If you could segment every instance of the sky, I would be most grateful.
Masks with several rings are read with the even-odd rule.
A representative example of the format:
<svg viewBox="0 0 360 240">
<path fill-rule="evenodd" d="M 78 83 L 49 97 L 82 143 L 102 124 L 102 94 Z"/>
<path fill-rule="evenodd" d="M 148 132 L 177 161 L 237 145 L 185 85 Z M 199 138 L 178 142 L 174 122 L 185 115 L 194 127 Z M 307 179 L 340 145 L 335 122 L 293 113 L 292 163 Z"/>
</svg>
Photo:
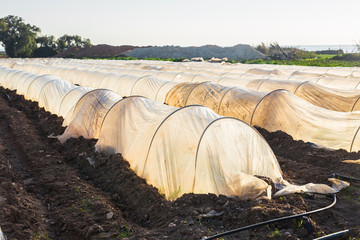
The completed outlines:
<svg viewBox="0 0 360 240">
<path fill-rule="evenodd" d="M 59 37 L 65 34 L 82 36 L 91 40 L 92 44 L 127 45 L 146 46 L 150 45 L 157 46 L 169 45 L 190 46 L 200 46 L 208 44 L 213 44 L 221 46 L 232 46 L 238 44 L 249 44 L 254 46 L 263 42 L 267 44 L 275 41 L 284 46 L 311 45 L 353 45 L 360 40 L 360 23 L 359 18 L 360 0 L 252 0 L 248 1 L 240 0 L 128 0 L 63 0 L 59 1 L 49 0 L 0 0 L 0 18 L 10 15 L 15 15 L 23 18 L 25 22 L 40 27 L 42 35 L 52 35 Z"/>
</svg>

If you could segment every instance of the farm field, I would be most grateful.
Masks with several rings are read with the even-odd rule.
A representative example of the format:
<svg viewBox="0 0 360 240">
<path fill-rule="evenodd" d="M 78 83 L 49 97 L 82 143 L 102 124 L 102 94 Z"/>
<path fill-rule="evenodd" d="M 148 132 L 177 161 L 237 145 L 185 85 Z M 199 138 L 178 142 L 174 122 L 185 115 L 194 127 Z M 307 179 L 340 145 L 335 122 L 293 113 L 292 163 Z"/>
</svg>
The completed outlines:
<svg viewBox="0 0 360 240">
<path fill-rule="evenodd" d="M 187 193 L 171 202 L 154 187 L 148 184 L 131 169 L 128 159 L 123 158 L 121 154 L 111 154 L 95 151 L 96 139 L 72 138 L 61 144 L 54 136 L 62 135 L 65 129 L 62 125 L 64 119 L 39 108 L 37 102 L 26 100 L 16 92 L 0 87 L 0 151 L 1 177 L 0 204 L 4 210 L 0 215 L 1 229 L 9 239 L 199 239 L 236 228 L 317 209 L 332 204 L 333 198 L 319 195 L 301 193 L 268 199 L 263 197 L 245 200 L 238 197 L 210 194 L 199 194 Z M 301 140 L 296 141 L 287 133 L 280 131 L 269 132 L 263 128 L 255 126 L 270 146 L 276 157 L 282 170 L 283 178 L 293 184 L 302 185 L 310 182 L 328 184 L 328 180 L 334 173 L 360 179 L 360 165 L 342 161 L 360 159 L 360 153 L 319 147 Z M 360 237 L 360 182 L 353 180 L 349 187 L 342 190 L 337 194 L 337 204 L 326 211 L 295 219 L 270 224 L 224 237 L 224 239 L 311 239 L 347 229 L 351 230 L 343 239 Z"/>
<path fill-rule="evenodd" d="M 331 199 L 311 197 L 304 194 L 296 194 L 271 200 L 243 200 L 223 196 L 187 194 L 174 202 L 166 201 L 153 187 L 146 185 L 145 181 L 135 175 L 121 155 L 108 155 L 93 152 L 94 140 L 74 139 L 62 146 L 57 140 L 46 137 L 52 134 L 59 134 L 64 130 L 61 126 L 61 119 L 38 108 L 36 103 L 27 101 L 13 92 L 1 88 L 0 106 L 1 110 L 1 141 L 2 191 L 7 190 L 6 203 L 2 203 L 3 211 L 1 219 L 7 220 L 2 228 L 9 238 L 35 238 L 43 235 L 50 239 L 102 238 L 107 239 L 127 237 L 137 239 L 197 239 L 227 230 L 322 207 L 331 204 Z M 342 150 L 334 151 L 315 149 L 301 141 L 293 141 L 291 137 L 281 132 L 272 133 L 259 129 L 274 151 L 288 180 L 301 185 L 309 181 L 323 183 L 334 171 L 349 176 L 359 177 L 359 167 L 343 163 L 342 160 L 360 158 L 360 153 L 348 153 Z M 346 229 L 352 229 L 352 236 L 359 236 L 359 231 L 360 183 L 353 182 L 351 187 L 337 194 L 338 202 L 333 208 L 310 216 L 313 228 L 309 236 L 306 230 L 306 219 L 284 221 L 230 236 L 225 239 L 274 239 L 311 239 L 318 236 Z M 222 216 L 198 219 L 199 215 L 211 210 L 224 211 Z M 87 158 L 91 157 L 95 163 L 96 169 L 90 165 Z M 110 219 L 105 218 L 111 211 L 115 215 Z M 174 227 L 168 226 L 174 222 Z"/>
</svg>

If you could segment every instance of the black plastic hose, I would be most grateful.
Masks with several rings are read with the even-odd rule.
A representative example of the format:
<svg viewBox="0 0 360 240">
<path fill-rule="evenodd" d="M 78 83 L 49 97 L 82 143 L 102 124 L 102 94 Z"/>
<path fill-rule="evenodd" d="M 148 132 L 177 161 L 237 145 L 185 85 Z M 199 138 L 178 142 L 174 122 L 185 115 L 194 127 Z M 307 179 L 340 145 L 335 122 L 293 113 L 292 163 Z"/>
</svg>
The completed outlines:
<svg viewBox="0 0 360 240">
<path fill-rule="evenodd" d="M 334 233 L 324 236 L 314 239 L 315 240 L 324 240 L 335 239 L 341 237 L 345 237 L 343 236 L 347 234 L 351 231 L 348 229 L 346 230 L 345 230 Z"/>
<path fill-rule="evenodd" d="M 328 209 L 332 207 L 336 204 L 337 200 L 336 196 L 337 195 L 333 194 L 333 202 L 329 205 L 323 208 L 318 209 L 311 211 L 295 215 L 288 216 L 280 218 L 270 220 L 263 222 L 258 223 L 235 229 L 225 232 L 215 235 L 206 238 L 203 240 L 208 240 L 215 239 L 221 237 L 239 232 L 253 228 L 262 226 L 273 223 L 291 219 L 309 215 L 312 214 L 321 212 Z"/>
<path fill-rule="evenodd" d="M 338 178 L 351 181 L 356 181 L 360 182 L 360 179 L 358 178 L 351 177 L 338 174 L 339 173 L 333 173 L 332 176 L 334 178 Z"/>
</svg>

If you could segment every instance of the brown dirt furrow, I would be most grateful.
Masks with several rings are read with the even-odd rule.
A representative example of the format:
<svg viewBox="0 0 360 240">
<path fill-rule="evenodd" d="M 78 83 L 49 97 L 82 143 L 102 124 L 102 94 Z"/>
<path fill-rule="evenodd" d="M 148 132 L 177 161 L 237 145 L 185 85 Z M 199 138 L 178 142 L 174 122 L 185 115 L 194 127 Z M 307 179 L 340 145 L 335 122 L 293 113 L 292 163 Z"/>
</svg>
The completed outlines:
<svg viewBox="0 0 360 240">
<path fill-rule="evenodd" d="M 27 119 L 24 113 L 8 106 L 3 98 L 0 98 L 1 120 L 1 139 L 3 151 L 2 158 L 2 163 L 6 161 L 11 168 L 10 174 L 15 181 L 9 182 L 2 181 L 1 189 L 5 194 L 5 204 L 2 208 L 6 224 L 3 228 L 4 233 L 10 238 L 22 239 L 19 235 L 22 226 L 17 226 L 18 222 L 22 223 L 27 226 L 25 239 L 34 239 L 42 237 L 52 239 L 72 239 L 91 238 L 101 236 L 114 236 L 137 231 L 138 227 L 124 220 L 122 212 L 114 207 L 108 196 L 103 194 L 96 188 L 80 179 L 74 170 L 66 164 L 63 156 L 47 145 L 39 135 L 37 129 L 32 122 Z M 21 192 L 15 197 L 8 196 L 14 193 Z M 20 209 L 15 205 L 26 205 Z M 112 213 L 112 217 L 107 219 L 108 213 Z M 25 197 L 19 200 L 22 193 Z M 13 226 L 7 228 L 8 224 Z"/>
</svg>

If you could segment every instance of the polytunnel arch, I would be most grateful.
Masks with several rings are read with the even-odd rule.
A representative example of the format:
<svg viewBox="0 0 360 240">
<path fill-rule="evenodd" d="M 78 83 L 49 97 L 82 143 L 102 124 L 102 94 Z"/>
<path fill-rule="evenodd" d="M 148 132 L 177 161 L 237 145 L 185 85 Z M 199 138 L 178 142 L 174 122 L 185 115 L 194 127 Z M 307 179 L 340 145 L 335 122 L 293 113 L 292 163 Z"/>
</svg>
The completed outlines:
<svg viewBox="0 0 360 240">
<path fill-rule="evenodd" d="M 100 131 L 101 131 L 104 123 L 106 119 L 106 118 L 111 110 L 117 106 L 117 104 L 118 104 L 123 101 L 128 100 L 132 98 L 140 98 L 149 99 L 143 96 L 134 95 L 132 96 L 128 96 L 124 97 L 113 104 L 108 110 L 104 116 L 100 127 Z"/>
<path fill-rule="evenodd" d="M 177 85 L 176 83 L 169 81 L 171 82 L 165 82 L 159 87 L 157 92 L 153 100 L 156 101 L 158 101 L 164 103 L 167 92 L 176 85 Z M 159 96 L 158 96 L 161 91 L 162 91 L 165 86 L 166 86 L 169 85 L 170 87 L 169 89 L 165 89 L 165 91 L 161 97 L 159 100 Z"/>
<path fill-rule="evenodd" d="M 25 95 L 28 100 L 37 101 L 40 95 L 42 89 L 44 85 L 45 85 L 50 81 L 52 81 L 56 79 L 60 79 L 58 77 L 50 74 L 46 74 L 44 75 L 40 75 L 35 78 L 31 81 L 27 87 L 27 90 L 24 92 L 26 93 Z M 34 92 L 28 92 L 34 87 L 32 86 L 36 84 L 34 83 L 38 83 L 39 85 L 36 89 L 35 87 Z"/>
<path fill-rule="evenodd" d="M 67 97 L 71 94 L 71 92 L 75 91 L 79 88 L 84 88 L 80 86 L 76 86 L 75 84 L 76 87 L 72 89 L 64 95 L 60 102 L 58 110 L 59 113 L 63 112 L 61 111 L 62 107 L 62 104 Z"/>
<path fill-rule="evenodd" d="M 134 82 L 132 87 L 130 91 L 130 95 L 132 95 L 132 93 L 136 84 L 143 79 L 153 77 L 152 75 L 146 75 L 144 76 L 139 77 L 135 82 Z"/>
<path fill-rule="evenodd" d="M 105 116 L 109 109 L 117 102 L 122 98 L 117 94 L 110 90 L 106 89 L 94 89 L 82 95 L 81 97 L 74 106 L 71 117 L 66 118 L 63 125 L 69 124 L 64 133 L 58 138 L 61 142 L 65 142 L 68 138 L 82 136 L 88 139 L 95 138 L 99 138 L 101 131 L 100 127 Z"/>
<path fill-rule="evenodd" d="M 285 91 L 291 93 L 287 90 L 283 89 L 278 89 L 273 91 L 272 91 L 268 93 L 263 97 L 260 100 L 256 105 L 253 111 L 249 124 L 252 125 L 253 125 L 253 118 L 257 109 L 264 99 L 268 98 L 271 95 L 276 92 L 278 92 Z"/>
<path fill-rule="evenodd" d="M 88 86 L 92 87 L 97 88 L 101 82 L 108 73 L 100 71 L 96 70 L 98 71 L 91 71 L 91 74 L 88 75 L 87 79 L 83 79 L 80 85 L 84 85 L 84 80 L 87 80 L 88 84 L 90 83 L 91 85 Z"/>
<path fill-rule="evenodd" d="M 258 91 L 262 84 L 263 85 L 265 81 L 265 79 L 261 79 L 260 85 L 259 83 L 257 87 L 255 90 Z M 255 79 L 255 81 L 256 81 L 256 80 Z"/>
<path fill-rule="evenodd" d="M 217 110 L 217 113 L 219 113 L 222 105 L 223 100 L 225 97 L 227 93 L 236 88 L 236 86 L 234 87 L 228 88 L 225 92 L 221 98 L 220 103 L 219 101 L 219 106 Z"/>
<path fill-rule="evenodd" d="M 55 81 L 59 81 L 59 79 L 55 79 L 51 80 L 45 83 L 41 88 L 39 92 L 39 96 L 36 100 L 38 103 L 39 107 L 45 107 L 43 108 L 47 111 L 49 111 L 43 104 L 41 100 L 40 102 L 40 100 L 43 90 L 45 87 L 46 86 L 51 83 Z"/>
<path fill-rule="evenodd" d="M 114 81 L 115 81 L 119 79 L 121 75 L 116 73 L 110 72 L 111 73 L 107 73 L 100 81 L 98 85 L 98 86 L 102 87 L 104 84 L 107 85 L 109 84 L 109 79 L 111 84 L 113 80 Z M 105 82 L 103 83 L 104 80 L 108 81 L 105 84 Z"/>
<path fill-rule="evenodd" d="M 360 127 L 359 127 L 356 132 L 351 143 L 350 150 L 350 152 L 352 152 L 354 144 L 355 143 L 360 143 L 359 140 L 360 142 L 360 138 L 358 141 L 357 139 L 359 138 L 358 135 L 360 128 Z M 359 150 L 359 148 L 356 149 Z"/>
<path fill-rule="evenodd" d="M 61 80 L 62 79 L 56 79 L 46 83 L 42 88 L 39 95 L 38 104 L 40 107 L 44 107 L 45 110 L 53 113 L 59 115 L 59 111 L 60 105 L 65 96 L 72 90 L 78 86 L 76 86 L 70 82 Z"/>
<path fill-rule="evenodd" d="M 242 120 L 230 117 L 220 117 L 208 123 L 203 130 L 197 145 L 195 161 L 193 166 L 196 166 L 194 171 L 196 179 L 192 180 L 192 192 L 205 193 L 204 189 L 212 189 L 212 192 L 218 195 L 221 194 L 229 196 L 235 195 L 242 196 L 246 195 L 251 198 L 255 197 L 267 188 L 267 184 L 261 179 L 254 176 L 262 176 L 270 178 L 276 183 L 284 182 L 282 178 L 282 172 L 274 154 L 268 144 L 258 131 Z M 220 144 L 228 147 L 218 149 L 215 151 L 211 151 L 211 146 Z M 256 160 L 249 156 L 257 156 Z M 223 170 L 227 173 L 224 174 Z"/>
<path fill-rule="evenodd" d="M 22 70 L 14 69 L 10 69 L 6 71 L 3 77 L 3 80 L 2 80 L 7 88 L 9 85 L 9 79 L 13 78 L 11 77 L 13 76 L 17 73 L 20 73 L 21 71 Z"/>
<path fill-rule="evenodd" d="M 128 74 L 120 74 L 118 79 L 112 89 L 115 92 L 122 96 L 130 96 L 131 94 L 131 89 L 133 88 L 134 84 L 134 82 L 138 81 L 139 77 L 137 76 L 132 75 Z"/>
<path fill-rule="evenodd" d="M 188 92 L 185 98 L 186 99 L 185 101 L 185 105 L 187 105 L 188 100 L 191 94 L 194 90 L 195 88 L 203 84 L 204 83 L 212 83 L 210 82 L 200 82 L 195 84 L 194 84 L 190 90 Z"/>
<path fill-rule="evenodd" d="M 9 86 L 7 87 L 12 90 L 17 90 L 18 88 L 19 82 L 23 81 L 23 80 L 31 77 L 35 75 L 29 72 L 23 72 L 18 74 L 16 73 L 11 77 L 13 78 Z"/>
<path fill-rule="evenodd" d="M 75 108 L 76 106 L 76 105 L 86 97 L 88 96 L 86 95 L 89 95 L 95 92 L 100 92 L 102 91 L 111 92 L 115 94 L 117 94 L 112 91 L 113 90 L 101 88 L 97 89 L 93 89 L 87 92 L 83 95 L 79 99 L 75 104 Z M 79 87 L 81 87 L 80 85 Z"/>
<path fill-rule="evenodd" d="M 359 111 L 360 109 L 360 105 L 359 107 L 355 107 L 357 106 L 359 102 L 360 96 L 359 97 L 354 103 L 352 107 L 350 112 L 353 112 L 355 109 L 355 111 Z"/>
<path fill-rule="evenodd" d="M 207 131 L 211 126 L 218 121 L 225 119 L 230 119 L 239 121 L 252 128 L 265 140 L 258 132 L 255 128 L 250 125 L 242 120 L 232 117 L 220 117 L 222 118 L 218 118 L 209 123 L 203 131 L 198 142 L 197 149 L 196 148 L 195 163 L 195 175 L 196 177 L 196 172 L 197 168 L 198 157 L 200 146 L 202 142 L 202 140 L 204 136 Z M 192 190 L 194 193 L 196 182 L 196 178 L 195 176 L 193 182 Z M 219 192 L 218 189 L 217 184 L 216 186 L 217 192 Z"/>
<path fill-rule="evenodd" d="M 359 89 L 358 88 L 360 84 L 360 80 L 359 82 L 355 87 L 355 89 Z"/>
<path fill-rule="evenodd" d="M 152 76 L 145 76 L 136 80 L 132 87 L 131 92 L 129 95 L 139 95 L 144 96 L 150 99 L 151 100 L 157 100 L 163 103 L 166 93 L 165 91 L 168 90 L 174 86 L 178 84 L 177 83 L 157 78 L 158 77 Z M 167 86 L 166 88 L 162 89 L 163 86 Z M 160 90 L 162 90 L 160 96 L 159 95 Z"/>
<path fill-rule="evenodd" d="M 297 90 L 302 86 L 305 84 L 312 83 L 310 81 L 307 81 L 300 83 L 295 90 L 294 93 L 296 95 Z"/>
<path fill-rule="evenodd" d="M 19 75 L 23 75 L 24 72 L 20 70 L 14 69 L 4 70 L 3 76 L 0 76 L 2 78 L 3 84 L 3 85 L 12 90 L 15 90 L 12 87 L 14 80 L 12 79 L 16 78 L 15 79 L 19 77 Z"/>
<path fill-rule="evenodd" d="M 190 105 L 186 106 L 183 107 L 179 108 L 172 112 L 162 120 L 156 129 L 151 139 L 146 156 L 144 164 L 144 169 L 143 167 L 142 173 L 146 172 L 145 171 L 146 165 L 149 155 L 150 149 L 151 151 L 151 147 L 156 135 L 161 127 L 165 122 L 167 120 L 175 114 L 186 109 L 191 108 L 197 107 L 206 108 L 205 106 L 201 105 Z"/>
</svg>

